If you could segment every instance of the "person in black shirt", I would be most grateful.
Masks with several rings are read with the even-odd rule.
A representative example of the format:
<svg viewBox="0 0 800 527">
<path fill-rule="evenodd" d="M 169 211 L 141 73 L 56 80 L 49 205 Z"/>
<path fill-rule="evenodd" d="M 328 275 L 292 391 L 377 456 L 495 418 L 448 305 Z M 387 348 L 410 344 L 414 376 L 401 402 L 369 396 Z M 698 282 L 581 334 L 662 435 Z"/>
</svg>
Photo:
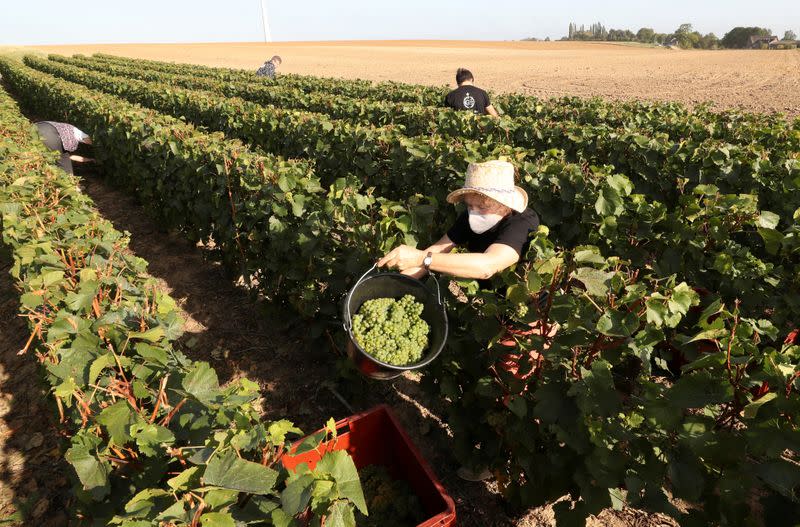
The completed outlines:
<svg viewBox="0 0 800 527">
<path fill-rule="evenodd" d="M 523 189 L 514 185 L 514 166 L 505 161 L 498 160 L 481 163 L 472 163 L 468 166 L 464 186 L 448 195 L 447 201 L 454 204 L 463 201 L 467 210 L 459 216 L 444 236 L 425 250 L 403 245 L 394 249 L 379 260 L 378 265 L 397 268 L 401 273 L 417 278 L 424 276 L 429 270 L 463 278 L 477 279 L 484 290 L 492 285 L 488 279 L 497 273 L 515 264 L 527 251 L 532 233 L 538 229 L 539 219 L 536 213 L 528 207 L 528 195 Z M 559 328 L 557 324 L 545 325 L 536 320 L 523 330 L 515 330 L 507 325 L 500 344 L 509 348 L 489 370 L 493 373 L 501 369 L 522 380 L 526 380 L 530 373 L 521 373 L 521 363 L 525 361 L 538 361 L 540 352 L 533 349 L 523 354 L 516 350 L 515 338 L 531 338 L 534 334 L 551 339 Z M 461 466 L 456 473 L 461 478 L 472 482 L 487 479 L 492 476 L 486 467 Z M 450 254 L 456 246 L 464 247 L 469 252 Z M 550 344 L 545 344 L 541 352 L 548 348 Z M 510 394 L 502 399 L 504 405 Z M 506 321 L 499 317 L 505 326 Z"/>
<path fill-rule="evenodd" d="M 456 75 L 456 80 L 458 87 L 445 96 L 445 106 L 458 110 L 465 111 L 471 111 L 479 115 L 490 115 L 498 118 L 497 110 L 492 106 L 487 93 L 474 85 L 474 78 L 472 74 L 469 70 L 462 68 L 458 68 Z"/>
<path fill-rule="evenodd" d="M 417 278 L 424 276 L 429 270 L 463 278 L 478 279 L 483 287 L 489 285 L 488 279 L 497 273 L 515 264 L 526 251 L 531 233 L 537 230 L 539 223 L 537 214 L 528 207 L 528 195 L 523 189 L 514 185 L 514 167 L 509 162 L 497 160 L 483 163 L 471 163 L 467 170 L 464 187 L 449 194 L 446 201 L 454 204 L 463 201 L 468 208 L 442 238 L 425 250 L 403 245 L 394 249 L 379 260 L 378 265 L 397 268 L 401 273 Z M 449 254 L 457 246 L 465 247 L 468 252 Z"/>
</svg>

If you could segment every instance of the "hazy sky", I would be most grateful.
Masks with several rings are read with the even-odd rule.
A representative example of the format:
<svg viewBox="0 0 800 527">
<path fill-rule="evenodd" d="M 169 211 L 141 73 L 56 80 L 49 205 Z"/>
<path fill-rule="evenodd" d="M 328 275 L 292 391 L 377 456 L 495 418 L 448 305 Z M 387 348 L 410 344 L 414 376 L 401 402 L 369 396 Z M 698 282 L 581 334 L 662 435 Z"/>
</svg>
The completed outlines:
<svg viewBox="0 0 800 527">
<path fill-rule="evenodd" d="M 588 25 L 599 20 L 608 28 L 637 30 L 645 25 L 661 32 L 671 32 L 684 22 L 692 23 L 701 33 L 714 32 L 720 37 L 735 25 L 770 27 L 779 37 L 789 28 L 800 34 L 800 0 L 672 0 L 668 1 L 626 0 L 607 1 L 577 0 L 545 1 L 535 0 L 393 0 L 267 0 L 273 39 L 279 41 L 361 39 L 464 39 L 515 40 L 531 36 L 559 38 L 565 35 L 570 21 Z M 91 0 L 68 2 L 61 0 L 0 0 L 0 45 L 81 43 L 259 41 L 263 39 L 259 0 L 137 0 L 133 1 Z"/>
</svg>

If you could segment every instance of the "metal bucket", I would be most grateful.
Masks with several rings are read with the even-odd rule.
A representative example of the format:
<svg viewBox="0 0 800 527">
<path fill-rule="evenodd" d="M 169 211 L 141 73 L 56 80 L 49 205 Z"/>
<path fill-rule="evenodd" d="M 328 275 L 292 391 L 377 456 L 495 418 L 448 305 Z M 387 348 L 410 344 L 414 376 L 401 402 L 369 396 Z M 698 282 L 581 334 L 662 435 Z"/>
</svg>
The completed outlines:
<svg viewBox="0 0 800 527">
<path fill-rule="evenodd" d="M 414 278 L 397 273 L 382 273 L 367 277 L 377 266 L 373 266 L 356 282 L 347 295 L 344 307 L 343 326 L 349 337 L 347 349 L 348 355 L 362 374 L 375 379 L 386 380 L 395 378 L 407 371 L 421 368 L 432 362 L 441 352 L 447 339 L 448 329 L 448 321 L 445 306 L 441 298 L 439 283 L 435 276 L 431 275 L 436 285 L 436 292 L 431 292 L 424 283 Z M 364 302 L 378 298 L 399 298 L 408 294 L 414 296 L 424 307 L 421 317 L 426 321 L 430 328 L 428 350 L 419 362 L 403 366 L 392 365 L 381 361 L 368 354 L 356 341 L 352 331 L 352 316 L 356 314 Z"/>
</svg>

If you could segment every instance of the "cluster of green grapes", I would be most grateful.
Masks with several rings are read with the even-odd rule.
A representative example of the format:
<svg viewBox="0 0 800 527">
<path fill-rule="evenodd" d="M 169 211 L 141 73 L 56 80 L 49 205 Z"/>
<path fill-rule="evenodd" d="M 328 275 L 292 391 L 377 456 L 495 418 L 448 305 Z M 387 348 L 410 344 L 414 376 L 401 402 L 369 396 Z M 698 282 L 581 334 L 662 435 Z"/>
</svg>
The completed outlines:
<svg viewBox="0 0 800 527">
<path fill-rule="evenodd" d="M 408 527 L 415 526 L 425 520 L 425 514 L 419 499 L 405 480 L 393 480 L 385 467 L 378 465 L 369 465 L 359 469 L 359 476 L 367 505 L 369 513 L 366 517 L 357 510 L 355 515 L 357 527 Z"/>
<path fill-rule="evenodd" d="M 370 355 L 383 362 L 394 365 L 403 366 L 418 362 L 428 345 L 429 326 L 421 317 L 424 306 L 411 295 L 406 295 L 399 299 L 387 298 L 379 298 L 366 301 L 353 318 L 353 334 L 360 347 Z"/>
</svg>

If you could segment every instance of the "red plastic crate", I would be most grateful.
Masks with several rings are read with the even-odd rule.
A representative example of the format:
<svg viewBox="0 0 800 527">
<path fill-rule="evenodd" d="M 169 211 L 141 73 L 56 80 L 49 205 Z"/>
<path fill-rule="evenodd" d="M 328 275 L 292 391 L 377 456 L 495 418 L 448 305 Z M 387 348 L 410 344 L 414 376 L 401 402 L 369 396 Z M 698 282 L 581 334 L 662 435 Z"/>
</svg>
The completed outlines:
<svg viewBox="0 0 800 527">
<path fill-rule="evenodd" d="M 337 423 L 338 435 L 333 450 L 347 450 L 353 459 L 357 469 L 370 465 L 384 465 L 393 479 L 406 480 L 419 498 L 423 508 L 429 519 L 421 523 L 416 527 L 450 527 L 456 525 L 456 517 L 455 504 L 400 425 L 388 405 L 380 405 L 368 411 L 345 418 Z M 320 459 L 320 455 L 316 450 L 297 455 L 292 455 L 303 441 L 302 439 L 294 444 L 291 450 L 282 459 L 283 465 L 289 470 L 294 470 L 300 463 L 307 463 L 312 470 Z"/>
</svg>

